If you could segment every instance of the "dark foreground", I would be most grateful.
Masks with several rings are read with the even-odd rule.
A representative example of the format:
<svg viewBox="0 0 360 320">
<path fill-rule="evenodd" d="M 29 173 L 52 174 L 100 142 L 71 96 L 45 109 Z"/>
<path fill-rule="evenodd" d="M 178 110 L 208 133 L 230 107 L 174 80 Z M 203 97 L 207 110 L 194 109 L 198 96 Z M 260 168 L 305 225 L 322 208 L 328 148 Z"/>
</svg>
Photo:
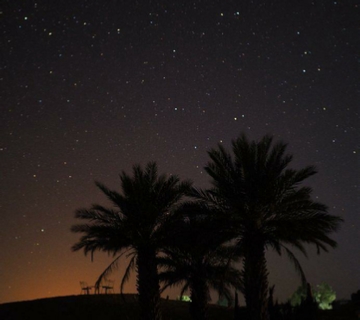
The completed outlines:
<svg viewBox="0 0 360 320">
<path fill-rule="evenodd" d="M 135 295 L 124 295 L 124 299 L 120 294 L 110 294 L 106 295 L 85 295 L 50 298 L 29 301 L 0 304 L 0 320 L 23 320 L 27 319 L 46 320 L 87 320 L 91 319 L 118 320 L 137 320 L 139 315 L 139 310 Z M 190 320 L 189 311 L 188 312 L 189 303 L 185 302 L 169 300 L 162 300 L 161 304 L 164 320 Z M 209 305 L 210 320 L 221 319 L 232 319 L 233 311 L 219 306 Z"/>
<path fill-rule="evenodd" d="M 119 320 L 134 320 L 138 319 L 139 311 L 135 295 L 124 295 L 125 300 L 118 294 L 111 295 L 93 295 L 71 296 L 51 298 L 20 302 L 8 303 L 0 305 L 0 320 L 24 320 L 28 319 L 47 320 L 86 320 L 90 319 Z M 191 320 L 188 310 L 189 304 L 185 302 L 169 300 L 162 300 L 163 320 Z M 319 320 L 353 320 L 358 319 L 356 315 L 357 305 L 349 304 L 337 310 L 325 311 L 319 315 Z M 213 305 L 209 305 L 209 320 L 233 320 L 233 309 Z M 245 311 L 241 309 L 241 314 Z M 239 319 L 244 319 L 242 315 Z"/>
</svg>

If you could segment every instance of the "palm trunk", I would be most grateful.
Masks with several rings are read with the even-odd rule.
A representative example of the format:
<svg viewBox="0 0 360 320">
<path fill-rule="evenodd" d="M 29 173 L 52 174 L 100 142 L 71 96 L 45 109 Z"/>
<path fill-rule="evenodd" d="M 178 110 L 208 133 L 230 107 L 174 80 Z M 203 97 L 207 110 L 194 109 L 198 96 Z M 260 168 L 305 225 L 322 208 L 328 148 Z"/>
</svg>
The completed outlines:
<svg viewBox="0 0 360 320">
<path fill-rule="evenodd" d="M 195 276 L 192 280 L 192 284 L 190 288 L 191 292 L 191 296 L 190 311 L 191 317 L 195 320 L 206 320 L 207 318 L 207 311 L 208 293 L 208 289 L 206 283 L 206 281 L 200 276 Z"/>
<path fill-rule="evenodd" d="M 245 245 L 244 262 L 244 276 L 245 298 L 249 320 L 269 320 L 268 307 L 268 301 L 267 297 L 268 293 L 268 275 L 265 256 L 265 251 L 264 244 L 260 241 L 251 239 L 251 241 L 246 241 Z"/>
<path fill-rule="evenodd" d="M 137 288 L 139 296 L 140 316 L 140 320 L 161 320 L 160 301 L 160 290 L 157 269 L 156 258 L 156 254 L 155 250 L 147 248 L 138 249 L 137 266 Z"/>
</svg>

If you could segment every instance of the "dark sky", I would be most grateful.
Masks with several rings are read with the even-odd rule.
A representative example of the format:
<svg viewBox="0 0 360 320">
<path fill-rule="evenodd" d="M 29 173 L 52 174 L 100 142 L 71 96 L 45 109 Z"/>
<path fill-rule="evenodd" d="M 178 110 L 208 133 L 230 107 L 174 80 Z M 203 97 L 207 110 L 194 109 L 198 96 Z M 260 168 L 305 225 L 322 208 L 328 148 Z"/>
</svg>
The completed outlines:
<svg viewBox="0 0 360 320">
<path fill-rule="evenodd" d="M 309 251 L 309 259 L 300 258 L 309 281 L 314 285 L 326 282 L 334 288 L 339 298 L 350 298 L 350 294 L 360 288 L 359 140 L 360 62 L 360 3 L 354 0 L 332 1 L 328 0 L 218 1 L 143 1 L 3 0 L 0 7 L 1 42 L 0 115 L 0 303 L 44 297 L 76 294 L 80 292 L 79 280 L 85 280 L 92 284 L 111 259 L 104 253 L 97 254 L 93 263 L 80 252 L 72 253 L 70 248 L 80 236 L 70 232 L 76 208 L 89 207 L 92 203 L 109 204 L 93 183 L 97 179 L 113 189 L 119 186 L 118 174 L 123 170 L 129 172 L 133 164 L 157 160 L 161 172 L 192 179 L 196 186 L 208 187 L 209 178 L 202 170 L 208 160 L 207 151 L 221 142 L 228 147 L 231 141 L 244 131 L 250 139 L 258 139 L 267 133 L 289 143 L 289 151 L 295 155 L 294 166 L 316 165 L 319 173 L 306 183 L 314 189 L 314 198 L 328 205 L 330 214 L 341 216 L 346 222 L 334 237 L 338 242 L 338 248 L 318 257 L 313 247 Z M 269 254 L 270 284 L 276 284 L 275 295 L 281 301 L 287 299 L 301 282 L 286 259 Z M 118 287 L 123 268 L 113 277 Z M 133 278 L 125 290 L 135 292 Z M 169 296 L 174 297 L 179 293 L 174 289 Z"/>
</svg>

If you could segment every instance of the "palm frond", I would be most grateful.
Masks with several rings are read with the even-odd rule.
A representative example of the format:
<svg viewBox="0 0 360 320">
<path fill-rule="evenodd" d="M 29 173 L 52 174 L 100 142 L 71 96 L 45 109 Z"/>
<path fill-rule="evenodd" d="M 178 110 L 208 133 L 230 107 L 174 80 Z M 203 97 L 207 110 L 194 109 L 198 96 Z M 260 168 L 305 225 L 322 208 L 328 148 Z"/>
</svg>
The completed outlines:
<svg viewBox="0 0 360 320">
<path fill-rule="evenodd" d="M 294 267 L 296 271 L 300 276 L 302 283 L 302 285 L 306 285 L 307 284 L 307 280 L 304 272 L 302 268 L 300 263 L 295 256 L 286 246 L 282 245 L 281 246 L 285 251 L 289 259 L 294 266 Z"/>
<path fill-rule="evenodd" d="M 180 297 L 183 297 L 185 292 L 189 289 L 190 283 L 186 282 L 181 290 L 180 295 Z"/>
<path fill-rule="evenodd" d="M 136 255 L 133 255 L 133 256 L 130 261 L 126 269 L 123 277 L 121 283 L 120 287 L 120 291 L 121 295 L 123 293 L 123 289 L 125 284 L 129 279 L 132 271 L 135 269 L 135 265 Z"/>
<path fill-rule="evenodd" d="M 172 287 L 179 286 L 183 283 L 187 283 L 187 276 L 186 276 L 180 272 L 174 271 L 164 271 L 160 273 L 159 274 L 159 280 L 162 285 L 161 288 L 161 293 L 167 289 L 168 288 Z"/>
<path fill-rule="evenodd" d="M 113 190 L 108 189 L 105 185 L 101 183 L 96 181 L 95 183 L 98 188 L 103 192 L 112 203 L 120 209 L 121 213 L 127 216 L 129 212 L 128 203 L 128 202 L 124 196 L 117 192 Z"/>
<path fill-rule="evenodd" d="M 128 252 L 133 249 L 129 248 L 131 249 L 126 250 L 123 252 L 110 263 L 106 269 L 105 267 L 105 269 L 98 278 L 95 284 L 95 288 L 99 288 L 103 280 L 106 280 L 108 275 L 110 275 L 114 270 L 118 269 L 118 266 L 120 258 L 124 256 L 124 254 L 128 253 Z"/>
</svg>

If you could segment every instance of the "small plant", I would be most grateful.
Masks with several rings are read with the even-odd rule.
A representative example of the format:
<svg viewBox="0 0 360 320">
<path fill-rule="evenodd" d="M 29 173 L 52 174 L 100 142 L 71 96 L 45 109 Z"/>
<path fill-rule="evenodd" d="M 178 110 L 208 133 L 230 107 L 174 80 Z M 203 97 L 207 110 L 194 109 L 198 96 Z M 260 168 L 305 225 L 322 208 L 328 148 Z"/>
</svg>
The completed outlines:
<svg viewBox="0 0 360 320">
<path fill-rule="evenodd" d="M 306 296 L 306 286 L 302 286 L 304 285 L 300 286 L 299 286 L 293 294 L 291 298 L 290 299 L 290 303 L 292 307 L 295 307 L 300 305 L 303 300 L 305 300 Z"/>
<path fill-rule="evenodd" d="M 336 299 L 336 295 L 335 291 L 331 288 L 331 286 L 325 283 L 321 283 L 320 285 L 317 285 L 317 289 L 314 292 L 314 297 L 317 303 L 318 303 L 318 307 L 323 310 L 328 310 L 332 309 L 332 307 L 331 303 Z"/>
<path fill-rule="evenodd" d="M 178 300 L 187 302 L 191 302 L 191 298 L 189 296 L 185 295 L 181 296 L 180 297 L 179 295 Z"/>
<path fill-rule="evenodd" d="M 336 298 L 336 294 L 334 290 L 333 290 L 331 286 L 325 283 L 321 283 L 321 284 L 316 286 L 316 289 L 312 289 L 313 295 L 319 309 L 328 310 L 333 309 L 331 304 Z M 306 286 L 300 286 L 294 293 L 291 298 L 290 302 L 293 307 L 299 306 L 306 297 L 306 293 L 307 291 Z"/>
</svg>

